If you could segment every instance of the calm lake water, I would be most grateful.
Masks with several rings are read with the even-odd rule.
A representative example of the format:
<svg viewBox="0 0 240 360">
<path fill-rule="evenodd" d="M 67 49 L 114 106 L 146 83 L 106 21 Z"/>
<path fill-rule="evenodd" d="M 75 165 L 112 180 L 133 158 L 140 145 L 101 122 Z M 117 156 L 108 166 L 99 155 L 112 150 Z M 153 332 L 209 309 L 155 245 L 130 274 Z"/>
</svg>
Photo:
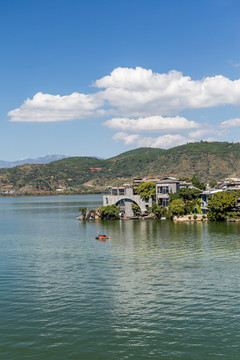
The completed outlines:
<svg viewBox="0 0 240 360">
<path fill-rule="evenodd" d="M 65 360 L 160 359 L 240 359 L 240 224 L 213 223 L 175 224 L 167 220 L 84 222 L 75 220 L 80 205 L 93 208 L 101 204 L 102 196 L 61 196 L 34 198 L 0 198 L 0 355 L 2 360 L 51 359 Z M 106 233 L 112 238 L 106 242 L 99 242 L 93 239 L 97 232 Z"/>
</svg>

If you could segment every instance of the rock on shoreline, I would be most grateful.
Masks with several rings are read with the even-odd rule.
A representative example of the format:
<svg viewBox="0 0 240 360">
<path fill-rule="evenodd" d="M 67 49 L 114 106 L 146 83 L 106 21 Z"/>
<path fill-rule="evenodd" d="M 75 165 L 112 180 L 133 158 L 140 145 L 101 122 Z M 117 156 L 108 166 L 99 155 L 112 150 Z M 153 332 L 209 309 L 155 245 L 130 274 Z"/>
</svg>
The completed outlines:
<svg viewBox="0 0 240 360">
<path fill-rule="evenodd" d="M 173 217 L 173 221 L 176 222 L 186 222 L 193 221 L 197 222 L 202 221 L 208 221 L 208 218 L 205 216 L 204 218 L 202 214 L 197 214 L 195 215 L 191 215 L 175 216 Z"/>
</svg>

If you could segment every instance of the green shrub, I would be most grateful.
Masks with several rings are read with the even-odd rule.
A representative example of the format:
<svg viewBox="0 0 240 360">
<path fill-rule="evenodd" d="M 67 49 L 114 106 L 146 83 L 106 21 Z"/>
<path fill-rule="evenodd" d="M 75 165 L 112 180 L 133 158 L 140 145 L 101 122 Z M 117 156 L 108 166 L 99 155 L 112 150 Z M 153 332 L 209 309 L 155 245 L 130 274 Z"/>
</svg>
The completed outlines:
<svg viewBox="0 0 240 360">
<path fill-rule="evenodd" d="M 137 204 L 133 203 L 131 206 L 134 214 L 137 215 L 137 214 L 141 214 L 141 210 L 139 206 Z"/>
<path fill-rule="evenodd" d="M 99 208 L 99 211 L 101 219 L 107 220 L 108 219 L 119 219 L 120 208 L 118 206 L 114 205 L 106 205 L 108 206 L 103 206 Z"/>
<path fill-rule="evenodd" d="M 162 218 L 160 217 L 166 217 L 168 212 L 166 207 L 160 206 L 155 203 L 154 203 L 151 209 L 150 209 L 155 216 L 160 219 Z"/>
<path fill-rule="evenodd" d="M 87 211 L 87 207 L 79 207 L 78 210 L 80 211 L 83 216 L 85 216 Z"/>
<path fill-rule="evenodd" d="M 156 185 L 154 181 L 147 181 L 149 182 L 144 182 L 139 185 L 135 190 L 136 194 L 140 195 L 141 197 L 146 199 L 147 200 L 148 200 L 150 196 L 155 197 L 156 193 Z"/>
<path fill-rule="evenodd" d="M 208 206 L 209 211 L 207 214 L 209 220 L 214 221 L 222 221 L 226 220 L 227 214 L 235 208 L 236 201 L 239 195 L 238 192 L 227 190 L 229 191 L 225 191 L 219 192 L 209 197 Z"/>
<path fill-rule="evenodd" d="M 201 190 L 205 190 L 206 188 L 205 184 L 201 183 L 199 179 L 195 176 L 193 176 L 193 178 L 191 180 L 192 184 L 197 188 Z"/>
<path fill-rule="evenodd" d="M 171 201 L 169 205 L 169 212 L 170 216 L 178 215 L 184 215 L 185 211 L 185 204 L 183 200 L 181 199 L 176 199 L 172 201 Z"/>
</svg>

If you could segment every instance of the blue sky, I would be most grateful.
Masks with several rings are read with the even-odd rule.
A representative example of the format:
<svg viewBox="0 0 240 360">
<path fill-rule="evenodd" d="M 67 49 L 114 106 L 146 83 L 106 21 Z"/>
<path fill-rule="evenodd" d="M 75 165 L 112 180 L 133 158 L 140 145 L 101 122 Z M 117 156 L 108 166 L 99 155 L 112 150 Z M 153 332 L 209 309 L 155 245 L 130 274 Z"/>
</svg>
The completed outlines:
<svg viewBox="0 0 240 360">
<path fill-rule="evenodd" d="M 63 0 L 19 1 L 13 0 L 8 2 L 0 1 L 0 90 L 1 100 L 0 115 L 1 127 L 0 160 L 15 160 L 27 157 L 36 157 L 48 154 L 84 155 L 107 157 L 141 146 L 166 148 L 191 141 L 207 140 L 228 141 L 239 141 L 240 129 L 240 24 L 239 20 L 240 4 L 239 0 L 181 0 L 87 0 Z"/>
</svg>

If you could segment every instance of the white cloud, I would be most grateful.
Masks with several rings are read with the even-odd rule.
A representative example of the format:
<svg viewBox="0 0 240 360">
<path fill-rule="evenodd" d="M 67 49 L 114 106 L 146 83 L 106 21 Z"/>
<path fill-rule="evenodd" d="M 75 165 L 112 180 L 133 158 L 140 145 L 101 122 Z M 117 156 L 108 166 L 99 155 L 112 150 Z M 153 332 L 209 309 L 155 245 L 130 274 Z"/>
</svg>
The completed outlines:
<svg viewBox="0 0 240 360">
<path fill-rule="evenodd" d="M 120 141 L 124 142 L 125 145 L 134 145 L 139 142 L 142 138 L 140 135 L 136 134 L 132 134 L 130 135 L 126 133 L 122 132 L 118 132 L 113 136 L 113 140 L 117 142 L 121 142 Z"/>
<path fill-rule="evenodd" d="M 116 117 L 104 123 L 108 127 L 124 131 L 163 131 L 174 132 L 186 129 L 198 129 L 198 123 L 191 121 L 179 116 L 173 117 L 168 116 L 178 114 L 179 110 L 198 108 L 214 107 L 227 104 L 234 105 L 240 105 L 240 79 L 231 80 L 221 75 L 194 80 L 178 71 L 171 71 L 167 73 L 154 73 L 150 70 L 139 67 L 133 68 L 119 68 L 114 69 L 109 75 L 103 77 L 95 82 L 97 90 L 94 94 L 86 94 L 74 93 L 66 96 L 38 93 L 31 99 L 26 99 L 20 107 L 9 112 L 10 121 L 25 122 L 48 122 L 81 119 L 92 117 L 99 118 L 105 116 Z M 222 122 L 222 128 L 231 127 L 236 119 Z"/>
<path fill-rule="evenodd" d="M 190 138 L 197 139 L 201 139 L 205 138 L 205 137 L 213 134 L 218 136 L 222 136 L 223 134 L 223 130 L 219 130 L 219 128 L 217 127 L 212 126 L 208 124 L 202 124 L 200 128 L 189 132 L 188 135 Z M 214 141 L 210 138 L 211 140 L 209 141 Z M 208 141 L 206 138 L 205 141 Z"/>
<path fill-rule="evenodd" d="M 191 141 L 191 140 L 177 134 L 175 135 L 169 134 L 157 137 L 144 137 L 140 135 L 136 134 L 129 134 L 122 132 L 118 132 L 120 133 L 116 133 L 113 137 L 113 141 L 114 140 L 118 142 L 121 141 L 126 145 L 131 146 L 146 147 L 167 148 L 179 145 L 184 144 Z"/>
<path fill-rule="evenodd" d="M 227 104 L 236 105 L 240 105 L 240 79 L 233 81 L 221 75 L 203 78 L 202 80 L 193 80 L 188 76 L 183 76 L 182 72 L 172 71 L 166 74 L 154 73 L 150 70 L 138 67 L 136 69 L 119 67 L 113 70 L 111 74 L 100 79 L 95 82 L 95 86 L 103 89 L 101 96 L 113 107 L 117 108 L 120 114 L 136 117 L 139 116 L 150 116 L 158 114 L 165 115 L 172 114 L 184 109 L 213 107 Z"/>
<path fill-rule="evenodd" d="M 223 128 L 227 128 L 236 127 L 240 126 L 240 118 L 235 118 L 233 119 L 232 119 L 222 122 L 220 126 Z"/>
<path fill-rule="evenodd" d="M 22 104 L 20 108 L 11 111 L 7 114 L 11 117 L 10 121 L 21 122 L 49 122 L 70 120 L 86 118 L 92 116 L 101 115 L 102 110 L 100 108 L 103 104 L 103 100 L 98 97 L 98 95 L 88 95 L 76 93 L 66 96 L 44 94 L 39 92 L 32 99 L 28 99 Z"/>
<path fill-rule="evenodd" d="M 136 132 L 149 131 L 171 131 L 195 129 L 201 125 L 193 121 L 190 121 L 183 117 L 178 116 L 174 117 L 151 116 L 151 117 L 140 118 L 136 119 L 124 118 L 114 118 L 103 123 L 106 126 L 112 129 L 116 129 L 124 131 L 132 131 Z"/>
</svg>

